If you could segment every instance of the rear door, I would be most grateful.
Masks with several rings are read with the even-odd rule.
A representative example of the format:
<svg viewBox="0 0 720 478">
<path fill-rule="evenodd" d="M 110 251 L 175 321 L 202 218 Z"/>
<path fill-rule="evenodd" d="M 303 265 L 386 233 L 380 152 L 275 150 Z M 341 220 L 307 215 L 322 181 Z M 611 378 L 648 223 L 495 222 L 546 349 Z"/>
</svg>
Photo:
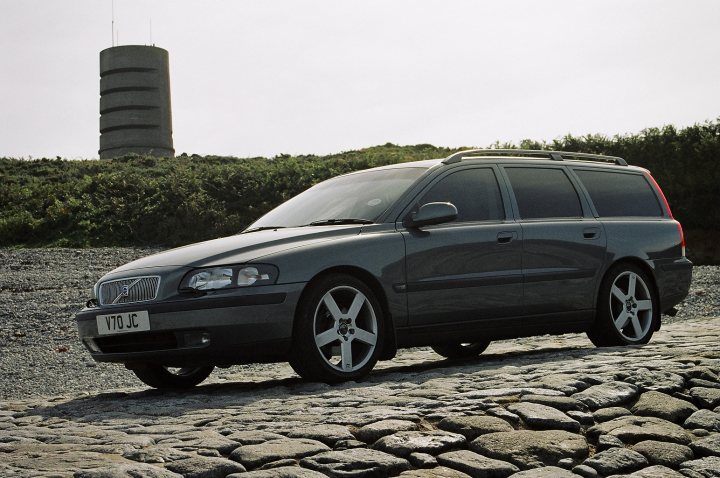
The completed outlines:
<svg viewBox="0 0 720 478">
<path fill-rule="evenodd" d="M 470 334 L 490 325 L 489 320 L 518 315 L 522 308 L 522 274 L 521 270 L 522 232 L 519 225 L 512 219 L 506 190 L 500 188 L 498 180 L 499 169 L 491 166 L 466 166 L 452 169 L 438 178 L 424 190 L 406 213 L 410 212 L 429 202 L 451 202 L 458 208 L 458 218 L 454 222 L 421 228 L 400 228 L 406 243 L 407 291 L 409 322 L 415 334 L 431 333 L 436 338 Z"/>
<path fill-rule="evenodd" d="M 685 258 L 682 228 L 673 218 L 658 186 L 653 187 L 653 180 L 649 173 L 633 168 L 601 169 L 578 165 L 572 168 L 587 192 L 608 237 L 608 262 L 612 263 L 621 258 L 634 257 L 645 261 L 651 267 L 658 289 L 663 310 L 669 309 L 686 295 L 691 273 L 691 265 Z"/>
<path fill-rule="evenodd" d="M 580 193 L 574 179 L 563 166 L 551 166 L 507 165 L 502 168 L 513 193 L 512 202 L 514 211 L 522 227 L 523 239 L 522 262 L 526 314 L 532 316 L 546 315 L 535 324 L 539 326 L 547 325 L 551 322 L 565 323 L 589 318 L 588 313 L 583 316 L 582 311 L 589 313 L 595 308 L 595 292 L 605 258 L 606 238 L 602 225 L 592 214 L 588 203 Z"/>
</svg>

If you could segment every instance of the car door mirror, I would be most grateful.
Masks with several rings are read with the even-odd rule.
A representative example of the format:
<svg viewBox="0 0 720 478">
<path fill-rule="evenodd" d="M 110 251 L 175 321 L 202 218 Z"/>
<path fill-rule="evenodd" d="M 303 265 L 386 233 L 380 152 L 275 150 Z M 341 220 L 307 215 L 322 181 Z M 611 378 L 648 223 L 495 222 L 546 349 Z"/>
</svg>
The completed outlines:
<svg viewBox="0 0 720 478">
<path fill-rule="evenodd" d="M 417 212 L 413 213 L 406 219 L 405 224 L 406 227 L 414 228 L 445 223 L 450 222 L 456 219 L 458 214 L 457 208 L 451 203 L 447 202 L 431 202 L 421 206 Z"/>
</svg>

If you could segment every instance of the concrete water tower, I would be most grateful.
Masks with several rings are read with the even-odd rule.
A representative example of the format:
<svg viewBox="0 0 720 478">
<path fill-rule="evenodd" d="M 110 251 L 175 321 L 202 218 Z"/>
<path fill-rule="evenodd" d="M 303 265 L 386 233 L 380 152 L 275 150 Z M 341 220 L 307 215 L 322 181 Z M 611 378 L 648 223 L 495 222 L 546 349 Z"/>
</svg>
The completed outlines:
<svg viewBox="0 0 720 478">
<path fill-rule="evenodd" d="M 174 156 L 172 133 L 172 124 L 168 51 L 154 46 L 127 45 L 108 48 L 100 52 L 100 142 L 99 155 L 102 160 L 132 153 L 169 157 Z"/>
</svg>

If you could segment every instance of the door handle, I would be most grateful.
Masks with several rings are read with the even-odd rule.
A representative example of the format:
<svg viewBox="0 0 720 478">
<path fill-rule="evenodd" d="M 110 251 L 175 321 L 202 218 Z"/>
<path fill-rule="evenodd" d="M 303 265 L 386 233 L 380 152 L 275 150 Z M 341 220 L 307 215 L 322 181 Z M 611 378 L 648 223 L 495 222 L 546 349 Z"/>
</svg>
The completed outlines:
<svg viewBox="0 0 720 478">
<path fill-rule="evenodd" d="M 583 235 L 584 239 L 597 239 L 600 235 L 600 228 L 598 227 L 591 227 L 589 228 L 585 228 L 583 231 Z"/>
<path fill-rule="evenodd" d="M 501 244 L 511 243 L 510 242 L 517 237 L 517 233 L 512 231 L 510 232 L 499 232 L 497 235 L 497 242 Z"/>
</svg>

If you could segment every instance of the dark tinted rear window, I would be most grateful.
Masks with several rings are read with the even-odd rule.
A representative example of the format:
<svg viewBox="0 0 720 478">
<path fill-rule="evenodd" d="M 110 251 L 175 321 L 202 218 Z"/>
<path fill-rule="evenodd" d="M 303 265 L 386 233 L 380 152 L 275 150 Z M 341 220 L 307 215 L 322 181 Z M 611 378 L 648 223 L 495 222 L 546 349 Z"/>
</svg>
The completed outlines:
<svg viewBox="0 0 720 478">
<path fill-rule="evenodd" d="M 587 170 L 575 170 L 575 173 L 579 176 L 590 196 L 600 217 L 612 217 L 643 216 L 657 217 L 663 215 L 662 210 L 655 194 L 645 177 L 640 174 L 629 174 L 620 172 Z"/>
<path fill-rule="evenodd" d="M 520 218 L 526 219 L 574 217 L 582 217 L 582 209 L 576 190 L 563 170 L 559 169 L 539 168 L 510 167 L 506 169 L 519 207 Z"/>
</svg>

